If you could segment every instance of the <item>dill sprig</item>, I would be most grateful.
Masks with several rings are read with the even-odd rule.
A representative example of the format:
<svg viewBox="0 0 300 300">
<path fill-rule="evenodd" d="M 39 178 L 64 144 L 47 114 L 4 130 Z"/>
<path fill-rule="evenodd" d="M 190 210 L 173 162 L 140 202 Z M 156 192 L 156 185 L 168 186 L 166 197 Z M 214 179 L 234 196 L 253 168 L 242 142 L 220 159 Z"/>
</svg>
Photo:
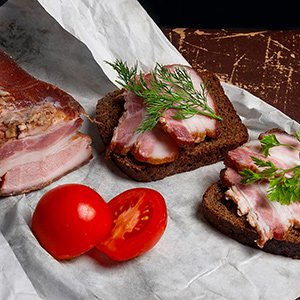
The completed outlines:
<svg viewBox="0 0 300 300">
<path fill-rule="evenodd" d="M 267 197 L 272 201 L 277 201 L 283 204 L 289 205 L 292 202 L 300 202 L 300 165 L 290 168 L 286 169 L 282 168 L 278 168 L 269 160 L 265 161 L 254 156 L 250 156 L 257 167 L 264 169 L 259 169 L 255 171 L 248 169 L 243 169 L 240 173 L 241 177 L 242 175 L 241 183 L 245 185 L 261 180 L 269 180 L 269 185 Z M 262 145 L 260 150 L 264 155 L 266 157 L 270 156 L 269 149 L 280 146 L 285 146 L 293 149 L 299 151 L 299 159 L 300 157 L 300 150 L 297 148 L 291 145 L 280 143 L 274 134 L 269 134 L 271 135 L 264 136 L 261 142 Z M 296 134 L 298 141 L 300 141 L 300 130 Z"/>
<path fill-rule="evenodd" d="M 193 85 L 192 81 L 187 71 L 184 67 L 176 67 L 174 72 L 172 72 L 158 63 L 156 65 L 154 71 L 150 72 L 150 76 L 145 79 L 142 73 L 137 72 L 138 67 L 137 63 L 132 69 L 128 67 L 127 63 L 117 59 L 114 63 L 107 62 L 118 74 L 119 80 L 115 81 L 128 90 L 143 98 L 146 105 L 146 115 L 140 126 L 135 130 L 138 132 L 144 132 L 153 128 L 167 109 L 175 109 L 176 113 L 172 117 L 180 120 L 190 118 L 197 114 L 200 114 L 212 117 L 218 120 L 223 120 L 209 106 L 207 102 L 207 93 L 212 92 L 208 90 L 209 81 L 200 86 L 200 90 L 196 90 Z"/>
</svg>

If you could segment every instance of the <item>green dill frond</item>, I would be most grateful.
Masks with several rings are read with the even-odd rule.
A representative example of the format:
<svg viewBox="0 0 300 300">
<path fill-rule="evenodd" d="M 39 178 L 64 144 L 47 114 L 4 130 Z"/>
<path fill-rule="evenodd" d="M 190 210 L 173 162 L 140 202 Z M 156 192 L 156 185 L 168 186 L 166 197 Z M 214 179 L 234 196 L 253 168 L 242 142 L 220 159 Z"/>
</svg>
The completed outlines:
<svg viewBox="0 0 300 300">
<path fill-rule="evenodd" d="M 138 64 L 131 68 L 128 67 L 127 63 L 117 59 L 114 63 L 107 62 L 118 74 L 118 83 L 126 89 L 134 93 L 139 96 L 143 97 L 146 107 L 147 113 L 145 118 L 136 131 L 144 132 L 153 128 L 158 122 L 160 118 L 167 109 L 173 109 L 177 112 L 172 117 L 176 119 L 185 119 L 190 118 L 197 114 L 200 114 L 212 117 L 218 120 L 223 120 L 209 106 L 207 102 L 207 87 L 209 83 L 205 82 L 200 88 L 200 91 L 195 89 L 191 79 L 187 71 L 184 67 L 175 67 L 174 73 L 168 69 L 157 63 L 153 72 L 149 73 L 152 75 L 146 82 L 142 74 L 137 75 Z"/>
</svg>

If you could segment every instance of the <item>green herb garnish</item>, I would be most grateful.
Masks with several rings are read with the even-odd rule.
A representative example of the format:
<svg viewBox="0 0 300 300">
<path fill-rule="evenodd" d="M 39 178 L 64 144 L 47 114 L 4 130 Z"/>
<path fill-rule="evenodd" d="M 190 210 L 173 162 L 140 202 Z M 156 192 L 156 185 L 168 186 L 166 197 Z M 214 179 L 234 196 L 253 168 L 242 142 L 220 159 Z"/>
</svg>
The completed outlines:
<svg viewBox="0 0 300 300">
<path fill-rule="evenodd" d="M 126 89 L 144 98 L 147 112 L 145 118 L 136 131 L 143 132 L 150 130 L 157 124 L 160 118 L 167 109 L 176 109 L 173 119 L 185 119 L 190 118 L 196 114 L 200 114 L 212 117 L 218 120 L 223 120 L 207 105 L 207 93 L 212 92 L 207 90 L 209 82 L 205 82 L 201 87 L 199 91 L 194 88 L 191 78 L 184 67 L 176 67 L 174 73 L 168 69 L 157 63 L 155 68 L 150 77 L 146 82 L 141 72 L 138 75 L 137 68 L 137 63 L 133 68 L 129 68 L 126 62 L 117 59 L 114 63 L 107 62 L 118 74 L 119 80 L 115 81 Z"/>
<path fill-rule="evenodd" d="M 277 201 L 282 204 L 286 204 L 288 205 L 292 202 L 300 202 L 300 165 L 293 167 L 288 169 L 278 168 L 269 160 L 265 161 L 254 156 L 251 157 L 255 164 L 260 168 L 265 168 L 262 170 L 253 171 L 249 169 L 244 169 L 239 173 L 242 177 L 241 182 L 242 184 L 246 185 L 256 181 L 266 179 L 269 181 L 269 185 L 267 197 L 272 201 Z M 270 156 L 269 149 L 280 146 L 285 146 L 293 149 L 299 151 L 299 159 L 300 157 L 300 150 L 293 146 L 287 144 L 283 144 L 279 142 L 274 134 L 269 134 L 271 135 L 264 136 L 261 142 L 262 146 L 260 152 L 263 152 L 265 157 Z M 296 134 L 298 141 L 300 141 L 300 129 Z M 285 176 L 292 171 L 292 175 Z"/>
</svg>

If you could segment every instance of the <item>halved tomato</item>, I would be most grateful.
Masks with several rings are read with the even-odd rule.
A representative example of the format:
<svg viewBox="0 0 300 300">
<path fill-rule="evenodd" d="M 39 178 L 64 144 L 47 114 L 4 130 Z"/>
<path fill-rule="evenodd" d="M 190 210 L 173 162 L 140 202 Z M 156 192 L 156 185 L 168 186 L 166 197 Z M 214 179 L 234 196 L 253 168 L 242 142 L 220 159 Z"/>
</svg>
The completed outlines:
<svg viewBox="0 0 300 300">
<path fill-rule="evenodd" d="M 108 202 L 113 214 L 113 224 L 111 230 L 103 241 L 96 245 L 98 249 L 114 260 L 123 261 L 133 258 L 149 250 L 155 246 L 162 236 L 165 230 L 167 223 L 167 209 L 164 199 L 160 193 L 152 189 L 146 188 L 133 188 L 120 194 Z"/>
</svg>

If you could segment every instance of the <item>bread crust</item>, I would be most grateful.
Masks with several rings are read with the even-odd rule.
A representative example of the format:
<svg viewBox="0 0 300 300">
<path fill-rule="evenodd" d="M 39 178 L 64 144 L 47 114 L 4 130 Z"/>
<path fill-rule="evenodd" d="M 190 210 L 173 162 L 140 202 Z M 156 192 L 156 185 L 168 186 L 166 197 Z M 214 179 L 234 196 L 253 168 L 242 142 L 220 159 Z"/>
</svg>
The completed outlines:
<svg viewBox="0 0 300 300">
<path fill-rule="evenodd" d="M 246 216 L 237 216 L 237 205 L 231 200 L 225 200 L 225 192 L 227 188 L 222 185 L 220 181 L 211 185 L 204 194 L 202 202 L 200 205 L 200 211 L 207 221 L 219 231 L 243 244 L 266 252 L 293 258 L 300 259 L 300 230 L 293 227 L 289 229 L 286 235 L 286 239 L 283 241 L 273 239 L 266 242 L 263 248 L 258 247 L 255 241 L 259 238 L 258 233 L 251 226 L 248 222 Z"/>
<path fill-rule="evenodd" d="M 209 82 L 208 89 L 212 91 L 211 95 L 216 105 L 217 114 L 224 119 L 218 123 L 218 139 L 207 138 L 202 142 L 190 149 L 181 149 L 178 156 L 175 161 L 168 163 L 157 165 L 153 165 L 136 160 L 130 152 L 125 156 L 111 151 L 109 155 L 119 169 L 136 181 L 145 182 L 157 180 L 161 179 L 167 176 L 189 171 L 220 161 L 224 159 L 228 151 L 233 149 L 244 143 L 248 140 L 248 135 L 247 128 L 242 123 L 233 106 L 225 94 L 217 77 L 210 72 L 199 72 L 202 79 Z M 114 128 L 116 127 L 124 109 L 124 98 L 123 94 L 124 90 L 118 90 L 108 94 L 98 101 L 96 109 L 96 120 L 99 122 L 98 127 L 100 135 L 106 147 L 108 146 L 112 138 Z"/>
</svg>

